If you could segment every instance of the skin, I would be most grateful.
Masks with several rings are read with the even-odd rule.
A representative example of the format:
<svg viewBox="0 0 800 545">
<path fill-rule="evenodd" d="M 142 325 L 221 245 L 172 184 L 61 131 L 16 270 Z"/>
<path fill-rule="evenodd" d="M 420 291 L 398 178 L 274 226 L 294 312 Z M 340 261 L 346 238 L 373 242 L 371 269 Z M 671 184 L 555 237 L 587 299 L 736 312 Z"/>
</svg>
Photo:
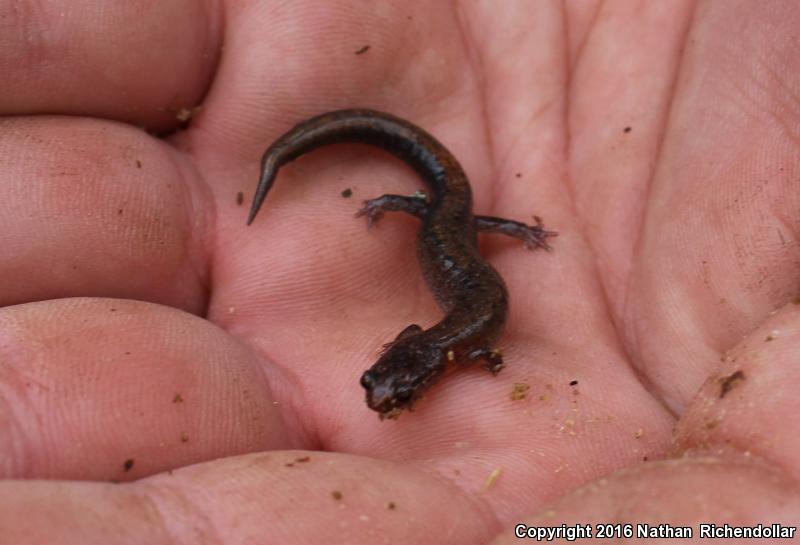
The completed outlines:
<svg viewBox="0 0 800 545">
<path fill-rule="evenodd" d="M 789 523 L 798 513 L 798 396 L 800 332 L 798 222 L 800 52 L 795 43 L 800 14 L 796 3 L 509 3 L 461 3 L 239 2 L 99 3 L 14 2 L 0 5 L 2 131 L 0 298 L 0 488 L 0 531 L 12 543 L 376 543 L 512 543 L 514 523 L 665 522 Z M 440 317 L 414 259 L 415 218 L 389 216 L 371 231 L 351 216 L 360 200 L 385 193 L 408 194 L 419 186 L 412 171 L 365 147 L 326 148 L 288 166 L 256 223 L 245 228 L 247 211 L 235 195 L 252 196 L 264 146 L 298 120 L 327 110 L 354 105 L 387 110 L 424 126 L 458 156 L 473 185 L 476 213 L 524 219 L 538 213 L 559 235 L 554 253 L 524 251 L 515 241 L 488 236 L 480 246 L 507 282 L 512 307 L 501 343 L 507 367 L 495 379 L 477 367 L 441 382 L 399 421 L 380 422 L 364 404 L 358 377 L 375 359 L 381 344 L 411 322 L 428 326 Z M 201 103 L 204 108 L 186 131 L 175 133 L 175 108 Z M 530 385 L 524 400 L 510 401 L 514 383 Z M 160 140 L 137 126 L 169 133 Z"/>
</svg>

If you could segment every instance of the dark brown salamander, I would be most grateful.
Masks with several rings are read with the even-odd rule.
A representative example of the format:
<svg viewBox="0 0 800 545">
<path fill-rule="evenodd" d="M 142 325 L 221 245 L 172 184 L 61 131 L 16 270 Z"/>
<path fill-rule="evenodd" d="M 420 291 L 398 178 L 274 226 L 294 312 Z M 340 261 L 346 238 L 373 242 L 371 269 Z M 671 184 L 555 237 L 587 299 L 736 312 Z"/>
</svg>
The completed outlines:
<svg viewBox="0 0 800 545">
<path fill-rule="evenodd" d="M 262 172 L 248 220 L 248 225 L 253 221 L 274 181 L 279 167 L 314 149 L 327 144 L 349 142 L 374 145 L 391 153 L 410 164 L 431 190 L 429 197 L 419 194 L 412 196 L 386 195 L 365 202 L 365 206 L 356 215 L 366 217 L 370 225 L 388 211 L 403 211 L 421 218 L 422 224 L 418 234 L 418 257 L 426 282 L 446 314 L 442 321 L 427 330 L 415 324 L 408 326 L 386 348 L 376 363 L 362 375 L 361 384 L 365 388 L 367 405 L 383 417 L 395 418 L 404 409 L 408 408 L 443 374 L 448 362 L 484 361 L 484 366 L 495 375 L 503 366 L 502 356 L 493 347 L 504 327 L 508 308 L 508 293 L 502 277 L 478 254 L 476 234 L 478 230 L 502 233 L 523 240 L 526 247 L 550 249 L 545 239 L 557 234 L 544 229 L 540 222 L 534 226 L 490 216 L 473 216 L 471 188 L 463 170 L 452 154 L 430 134 L 413 124 L 388 114 L 364 109 L 353 109 L 330 112 L 302 122 L 282 136 L 265 151 L 262 160 Z"/>
</svg>

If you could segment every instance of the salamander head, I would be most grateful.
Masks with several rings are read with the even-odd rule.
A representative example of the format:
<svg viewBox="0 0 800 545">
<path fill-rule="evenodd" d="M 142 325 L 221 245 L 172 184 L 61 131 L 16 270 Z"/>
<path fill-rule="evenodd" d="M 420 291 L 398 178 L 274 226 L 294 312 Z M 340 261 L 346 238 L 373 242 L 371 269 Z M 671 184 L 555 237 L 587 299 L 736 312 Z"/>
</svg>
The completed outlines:
<svg viewBox="0 0 800 545">
<path fill-rule="evenodd" d="M 374 365 L 361 376 L 361 385 L 366 389 L 366 402 L 371 409 L 379 413 L 381 419 L 387 418 L 394 419 L 405 409 L 409 409 L 419 397 L 445 369 L 445 360 L 442 348 L 432 346 L 420 335 L 415 335 L 410 337 L 398 340 L 389 346 Z"/>
</svg>

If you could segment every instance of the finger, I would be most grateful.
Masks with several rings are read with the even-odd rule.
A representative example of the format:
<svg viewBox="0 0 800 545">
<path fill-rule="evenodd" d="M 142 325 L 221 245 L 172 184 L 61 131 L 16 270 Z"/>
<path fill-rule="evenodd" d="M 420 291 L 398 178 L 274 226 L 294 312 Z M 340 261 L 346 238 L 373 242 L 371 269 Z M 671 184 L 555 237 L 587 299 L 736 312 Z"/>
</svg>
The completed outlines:
<svg viewBox="0 0 800 545">
<path fill-rule="evenodd" d="M 481 107 L 487 113 L 483 119 L 486 151 L 477 155 L 471 150 L 465 150 L 458 155 L 465 161 L 476 189 L 476 211 L 481 214 L 500 215 L 528 223 L 533 215 L 541 216 L 547 229 L 568 230 L 570 222 L 569 193 L 565 191 L 564 170 L 567 131 L 563 123 L 569 95 L 565 91 L 569 76 L 564 37 L 565 22 L 562 8 L 559 4 L 524 3 L 506 4 L 501 11 L 491 4 L 474 3 L 465 5 L 461 16 L 478 65 L 481 69 Z M 507 243 L 504 248 L 515 246 Z"/>
<path fill-rule="evenodd" d="M 800 252 L 793 240 L 797 235 L 796 218 L 800 203 L 797 190 L 798 164 L 798 137 L 794 129 L 800 121 L 800 110 L 786 106 L 795 102 L 800 59 L 797 48 L 789 46 L 800 20 L 800 10 L 795 3 L 778 3 L 773 10 L 761 10 L 746 2 L 739 2 L 735 9 L 709 4 L 696 15 L 685 59 L 651 194 L 628 305 L 628 337 L 645 372 L 653 378 L 656 389 L 674 409 L 681 410 L 714 368 L 720 354 L 759 324 L 770 311 L 786 303 L 796 294 Z M 742 19 L 754 22 L 742 28 Z"/>
<path fill-rule="evenodd" d="M 268 3 L 228 3 L 225 23 L 230 32 L 226 35 L 225 54 L 220 65 L 219 85 L 205 103 L 205 120 L 221 132 L 199 135 L 196 146 L 213 145 L 220 155 L 238 163 L 245 159 L 255 163 L 269 141 L 302 119 L 329 110 L 348 107 L 391 108 L 393 113 L 405 117 L 411 112 L 425 113 L 427 118 L 417 117 L 419 122 L 450 119 L 451 133 L 469 137 L 468 131 L 462 131 L 466 116 L 472 122 L 480 119 L 480 111 L 461 109 L 465 102 L 475 98 L 473 75 L 461 69 L 468 60 L 457 26 L 436 24 L 457 16 L 456 9 L 450 4 L 426 4 L 425 17 L 417 16 L 407 4 L 390 4 L 373 9 L 341 0 L 324 3 L 324 9 L 314 2 Z M 244 141 L 220 137 L 229 134 L 245 136 Z M 430 56 L 419 62 L 422 52 Z M 457 100 L 442 100 L 455 95 Z"/>
<path fill-rule="evenodd" d="M 794 387 L 800 380 L 800 370 L 796 364 L 800 343 L 800 306 L 790 303 L 772 316 L 723 356 L 718 371 L 707 380 L 690 405 L 677 428 L 675 446 L 677 451 L 718 447 L 732 448 L 761 460 L 765 460 L 794 480 L 800 478 L 800 440 L 796 432 L 800 423 L 800 401 Z"/>
<path fill-rule="evenodd" d="M 596 5 L 592 14 L 581 14 L 579 19 L 590 23 L 585 27 L 571 19 L 569 37 L 573 57 L 567 125 L 570 138 L 568 146 L 568 174 L 577 212 L 584 221 L 584 232 L 595 253 L 598 272 L 617 326 L 621 327 L 630 271 L 648 191 L 670 109 L 688 28 L 692 21 L 695 3 L 683 0 L 669 3 L 645 3 L 632 10 L 631 6 L 611 3 Z M 574 10 L 587 10 L 593 3 L 568 4 Z"/>
<path fill-rule="evenodd" d="M 707 535 L 701 534 L 701 525 L 751 526 L 781 524 L 785 527 L 796 527 L 796 514 L 800 506 L 796 484 L 777 471 L 751 458 L 712 455 L 648 464 L 634 470 L 627 471 L 588 485 L 547 506 L 536 515 L 522 519 L 520 527 L 506 530 L 502 537 L 492 541 L 493 545 L 517 544 L 528 528 L 559 531 L 554 542 L 566 543 L 578 538 L 602 538 L 611 541 L 634 541 L 638 538 L 664 538 L 664 542 L 673 542 L 682 537 L 704 538 L 722 536 L 715 534 Z M 670 534 L 666 531 L 685 531 L 682 527 L 688 527 L 691 534 Z M 571 539 L 566 532 L 573 532 Z"/>
<path fill-rule="evenodd" d="M 144 133 L 118 124 L 63 117 L 9 118 L 0 122 L 0 155 L 10 158 L 0 174 L 0 195 L 5 205 L 0 213 L 0 230 L 4 251 L 0 264 L 0 305 L 71 296 L 111 296 L 154 301 L 201 313 L 205 306 L 207 275 L 205 268 L 208 199 L 193 181 L 197 177 L 190 165 Z"/>
<path fill-rule="evenodd" d="M 44 543 L 114 543 L 185 544 L 223 540 L 228 543 L 269 542 L 286 544 L 337 543 L 370 544 L 386 539 L 414 543 L 485 543 L 498 528 L 479 501 L 460 494 L 444 481 L 434 480 L 424 473 L 408 470 L 390 463 L 336 454 L 281 451 L 230 458 L 182 469 L 136 482 L 117 485 L 90 483 L 0 481 L 0 523 L 5 539 L 20 545 Z"/>
<path fill-rule="evenodd" d="M 147 2 L 101 3 L 89 0 L 81 0 L 66 5 L 61 2 L 8 2 L 0 4 L 0 64 L 3 68 L 0 110 L 4 115 L 54 113 L 108 118 L 157 129 L 164 129 L 178 125 L 176 116 L 182 108 L 195 106 L 205 93 L 215 66 L 221 39 L 220 11 L 216 2 L 189 0 L 154 4 Z"/>
<path fill-rule="evenodd" d="M 128 300 L 74 298 L 1 308 L 0 313 L 3 335 L 0 344 L 0 459 L 3 478 L 44 478 L 126 480 L 222 456 L 287 446 L 288 437 L 261 371 L 248 350 L 208 322 L 171 308 Z"/>
</svg>

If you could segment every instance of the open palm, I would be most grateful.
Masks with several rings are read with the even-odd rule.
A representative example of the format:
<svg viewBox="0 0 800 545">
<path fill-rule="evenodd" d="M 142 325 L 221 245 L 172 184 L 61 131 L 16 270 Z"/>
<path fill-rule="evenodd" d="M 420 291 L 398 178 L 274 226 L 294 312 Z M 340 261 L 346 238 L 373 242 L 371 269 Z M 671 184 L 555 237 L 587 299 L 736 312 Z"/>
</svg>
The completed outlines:
<svg viewBox="0 0 800 545">
<path fill-rule="evenodd" d="M 0 6 L 3 82 L 0 148 L 4 161 L 0 315 L 0 476 L 0 533 L 15 543 L 378 543 L 477 543 L 514 541 L 512 526 L 612 522 L 764 524 L 797 520 L 797 375 L 800 147 L 799 9 L 791 2 L 696 5 L 692 2 L 608 4 L 295 1 L 129 3 L 106 6 L 87 0 L 81 8 L 26 2 Z M 458 157 L 474 185 L 475 211 L 532 223 L 535 214 L 559 234 L 552 253 L 526 251 L 518 241 L 485 235 L 481 250 L 506 279 L 513 307 L 500 347 L 507 367 L 495 378 L 476 365 L 448 376 L 397 421 L 381 421 L 365 405 L 358 378 L 388 341 L 411 322 L 429 326 L 441 315 L 423 282 L 414 253 L 416 219 L 390 214 L 371 230 L 353 216 L 361 201 L 387 193 L 411 193 L 422 185 L 411 170 L 381 151 L 355 144 L 326 147 L 284 168 L 253 226 L 244 225 L 263 149 L 292 124 L 322 111 L 361 106 L 391 112 L 428 129 Z M 186 130 L 176 130 L 183 114 L 194 115 Z"/>
</svg>

